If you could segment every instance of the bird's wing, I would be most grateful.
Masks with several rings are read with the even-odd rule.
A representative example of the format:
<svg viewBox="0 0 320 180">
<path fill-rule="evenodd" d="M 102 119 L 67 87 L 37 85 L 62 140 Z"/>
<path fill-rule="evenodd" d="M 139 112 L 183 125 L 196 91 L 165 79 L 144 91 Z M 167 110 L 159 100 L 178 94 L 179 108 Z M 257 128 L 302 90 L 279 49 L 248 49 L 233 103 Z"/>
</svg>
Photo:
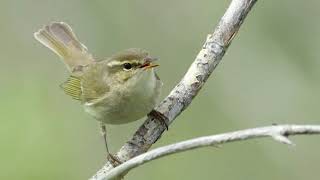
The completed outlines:
<svg viewBox="0 0 320 180">
<path fill-rule="evenodd" d="M 96 64 L 91 64 L 91 65 L 87 67 L 83 74 L 77 76 L 77 75 L 73 74 L 69 77 L 67 81 L 62 84 L 61 85 L 62 89 L 64 90 L 66 94 L 70 96 L 74 99 L 79 100 L 83 102 L 89 102 L 97 100 L 104 97 L 109 91 L 109 86 L 104 79 L 104 74 L 105 72 L 101 69 L 102 67 Z"/>
</svg>

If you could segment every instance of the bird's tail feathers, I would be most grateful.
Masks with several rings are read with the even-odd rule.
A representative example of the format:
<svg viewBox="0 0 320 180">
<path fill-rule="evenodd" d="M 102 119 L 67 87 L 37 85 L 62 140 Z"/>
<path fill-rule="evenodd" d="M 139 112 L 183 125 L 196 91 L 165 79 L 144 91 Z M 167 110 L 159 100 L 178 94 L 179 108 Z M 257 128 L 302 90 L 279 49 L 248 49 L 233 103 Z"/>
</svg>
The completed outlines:
<svg viewBox="0 0 320 180">
<path fill-rule="evenodd" d="M 88 52 L 87 48 L 79 41 L 69 25 L 63 22 L 53 22 L 50 24 L 45 26 L 36 32 L 34 33 L 34 37 L 45 46 L 51 50 L 55 53 L 61 58 L 62 58 L 64 62 L 71 72 L 75 67 L 80 66 L 84 66 L 93 62 L 94 60 Z"/>
</svg>

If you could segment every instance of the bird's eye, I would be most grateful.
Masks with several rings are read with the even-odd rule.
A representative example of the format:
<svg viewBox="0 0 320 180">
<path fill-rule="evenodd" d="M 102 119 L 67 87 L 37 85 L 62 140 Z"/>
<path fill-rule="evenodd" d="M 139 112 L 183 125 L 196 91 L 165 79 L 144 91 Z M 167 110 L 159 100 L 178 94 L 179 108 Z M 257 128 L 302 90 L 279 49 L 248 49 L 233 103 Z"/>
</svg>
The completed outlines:
<svg viewBox="0 0 320 180">
<path fill-rule="evenodd" d="M 130 70 L 132 67 L 133 66 L 129 63 L 125 63 L 124 62 L 123 67 L 125 70 Z"/>
</svg>

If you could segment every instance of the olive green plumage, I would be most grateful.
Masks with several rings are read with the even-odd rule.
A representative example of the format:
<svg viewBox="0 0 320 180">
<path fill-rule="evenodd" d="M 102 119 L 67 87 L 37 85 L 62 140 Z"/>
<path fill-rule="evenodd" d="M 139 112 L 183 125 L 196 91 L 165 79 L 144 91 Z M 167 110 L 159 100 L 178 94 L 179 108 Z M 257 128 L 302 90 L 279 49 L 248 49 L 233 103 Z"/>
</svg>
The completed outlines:
<svg viewBox="0 0 320 180">
<path fill-rule="evenodd" d="M 87 112 L 103 123 L 118 124 L 130 122 L 139 119 L 149 112 L 154 106 L 159 96 L 162 84 L 153 69 L 156 65 L 153 64 L 154 58 L 150 57 L 147 51 L 135 48 L 125 50 L 110 57 L 99 61 L 95 60 L 84 45 L 79 42 L 69 25 L 62 22 L 55 22 L 44 27 L 35 33 L 35 38 L 62 58 L 70 73 L 70 77 L 61 86 L 65 93 L 74 99 L 79 100 Z"/>
</svg>

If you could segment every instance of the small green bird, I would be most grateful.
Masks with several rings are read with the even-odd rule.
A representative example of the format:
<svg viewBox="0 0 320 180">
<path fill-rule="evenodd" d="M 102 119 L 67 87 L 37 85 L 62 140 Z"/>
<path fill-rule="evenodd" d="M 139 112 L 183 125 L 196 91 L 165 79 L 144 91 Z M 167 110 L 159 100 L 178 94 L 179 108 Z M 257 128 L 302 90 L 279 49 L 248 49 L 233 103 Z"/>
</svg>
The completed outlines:
<svg viewBox="0 0 320 180">
<path fill-rule="evenodd" d="M 81 44 L 69 25 L 63 22 L 53 22 L 34 33 L 34 37 L 42 44 L 50 49 L 62 59 L 70 73 L 70 77 L 61 86 L 65 93 L 75 99 L 81 102 L 84 107 L 85 111 L 101 122 L 102 131 L 106 145 L 108 156 L 114 158 L 109 152 L 107 144 L 106 131 L 105 124 L 119 124 L 128 123 L 140 119 L 153 109 L 159 97 L 162 83 L 153 68 L 159 65 L 154 64 L 156 58 L 152 58 L 147 51 L 134 48 L 125 50 L 110 57 L 103 60 L 97 60 L 90 54 L 85 46 Z"/>
</svg>

